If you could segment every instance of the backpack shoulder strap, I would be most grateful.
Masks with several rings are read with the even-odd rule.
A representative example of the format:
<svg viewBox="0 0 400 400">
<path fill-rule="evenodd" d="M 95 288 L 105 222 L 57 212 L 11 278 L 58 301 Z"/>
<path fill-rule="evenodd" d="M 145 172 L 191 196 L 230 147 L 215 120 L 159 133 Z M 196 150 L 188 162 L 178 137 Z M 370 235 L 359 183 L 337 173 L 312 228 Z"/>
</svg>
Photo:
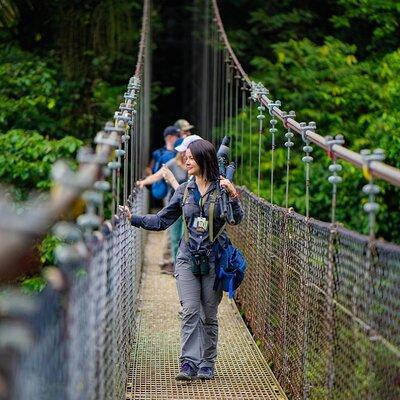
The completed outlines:
<svg viewBox="0 0 400 400">
<path fill-rule="evenodd" d="M 210 242 L 213 244 L 222 233 L 226 225 L 226 222 L 224 223 L 219 231 L 215 237 L 214 236 L 214 215 L 215 213 L 217 200 L 219 195 L 219 186 L 217 183 L 217 188 L 212 192 L 211 197 L 210 205 L 208 210 L 209 230 L 209 234 Z"/>
<path fill-rule="evenodd" d="M 208 210 L 208 220 L 209 224 L 208 225 L 210 242 L 213 244 L 222 233 L 226 225 L 226 221 L 223 225 L 215 237 L 214 236 L 214 218 L 219 191 L 218 186 L 211 194 L 211 198 L 210 203 Z M 182 202 L 182 211 L 183 225 L 184 231 L 183 236 L 186 243 L 188 243 L 189 239 L 189 234 L 187 224 L 184 213 L 184 206 L 189 195 L 189 190 L 187 186 L 186 186 L 183 197 Z"/>
</svg>

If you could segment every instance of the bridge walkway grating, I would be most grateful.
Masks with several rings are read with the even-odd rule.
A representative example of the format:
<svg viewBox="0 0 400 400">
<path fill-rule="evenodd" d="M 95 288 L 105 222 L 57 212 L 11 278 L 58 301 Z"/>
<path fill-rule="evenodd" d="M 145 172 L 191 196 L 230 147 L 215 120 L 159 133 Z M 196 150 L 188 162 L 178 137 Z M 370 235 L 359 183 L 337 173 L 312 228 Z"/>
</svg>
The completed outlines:
<svg viewBox="0 0 400 400">
<path fill-rule="evenodd" d="M 161 244 L 166 238 L 165 232 L 150 232 L 146 246 L 144 270 L 140 297 L 138 333 L 134 343 L 126 391 L 126 400 L 169 399 L 177 400 L 202 399 L 242 399 L 287 400 L 287 399 L 244 323 L 234 303 L 229 301 L 225 295 L 219 309 L 220 335 L 215 379 L 211 381 L 197 381 L 184 382 L 175 380 L 175 376 L 179 371 L 179 364 L 178 360 L 180 348 L 179 330 L 180 332 L 179 304 L 174 277 L 161 274 L 158 264 L 161 259 Z"/>
</svg>

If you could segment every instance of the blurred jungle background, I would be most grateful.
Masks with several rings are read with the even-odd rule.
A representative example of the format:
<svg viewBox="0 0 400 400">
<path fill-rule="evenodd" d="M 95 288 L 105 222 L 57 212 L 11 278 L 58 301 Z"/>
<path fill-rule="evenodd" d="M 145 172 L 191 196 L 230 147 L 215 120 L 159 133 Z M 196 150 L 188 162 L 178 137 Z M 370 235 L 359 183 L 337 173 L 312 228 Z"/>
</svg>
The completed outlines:
<svg viewBox="0 0 400 400">
<path fill-rule="evenodd" d="M 0 0 L 0 180 L 18 208 L 28 207 L 31 193 L 44 193 L 52 187 L 49 175 L 52 163 L 60 157 L 70 159 L 72 164 L 77 150 L 82 143 L 90 142 L 96 133 L 113 114 L 135 65 L 141 20 L 142 5 L 140 1 L 102 0 L 77 1 L 73 0 Z M 298 121 L 316 121 L 321 136 L 344 134 L 347 146 L 355 151 L 365 148 L 383 148 L 386 153 L 386 163 L 400 168 L 400 79 L 400 5 L 399 1 L 347 0 L 304 1 L 287 0 L 225 0 L 219 2 L 222 16 L 229 38 L 239 59 L 252 78 L 263 83 L 270 91 L 272 98 L 280 99 L 285 110 L 295 109 Z M 194 59 L 191 52 L 193 23 L 196 16 L 196 1 L 153 1 L 152 22 L 152 148 L 162 144 L 162 130 L 179 118 L 184 118 L 196 125 L 197 121 L 190 107 L 190 93 L 187 89 L 196 77 L 191 74 Z M 346 163 L 342 175 L 344 180 L 339 189 L 337 219 L 350 228 L 366 234 L 367 218 L 361 206 L 366 199 L 361 190 L 366 182 L 361 173 Z M 377 236 L 400 244 L 399 190 L 389 185 L 379 183 L 384 188 L 378 199 L 381 207 L 378 217 Z M 319 160 L 312 165 L 311 216 L 329 221 L 331 188 L 327 180 L 329 160 L 316 151 L 314 157 Z M 298 212 L 304 212 L 304 167 L 299 150 L 293 160 L 291 180 L 291 203 Z M 283 132 L 277 138 L 276 202 L 283 206 L 285 156 Z M 52 264 L 52 249 L 58 240 L 50 235 L 40 246 L 40 265 Z M 23 281 L 28 288 L 40 289 L 43 281 L 29 277 Z M 267 155 L 262 164 L 262 176 L 268 177 L 270 165 Z M 246 183 L 255 191 L 255 179 L 245 175 Z M 257 121 L 254 117 L 253 144 L 257 143 Z M 267 183 L 261 193 L 268 198 Z M 248 119 L 249 115 L 244 111 L 239 118 Z M 264 143 L 265 149 L 269 146 L 267 137 Z"/>
</svg>

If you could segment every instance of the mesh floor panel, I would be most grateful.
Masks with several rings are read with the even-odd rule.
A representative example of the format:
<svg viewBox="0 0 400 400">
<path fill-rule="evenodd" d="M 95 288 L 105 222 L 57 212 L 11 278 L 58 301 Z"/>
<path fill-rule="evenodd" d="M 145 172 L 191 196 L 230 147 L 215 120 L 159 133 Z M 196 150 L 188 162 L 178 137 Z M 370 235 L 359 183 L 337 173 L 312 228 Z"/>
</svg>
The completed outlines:
<svg viewBox="0 0 400 400">
<path fill-rule="evenodd" d="M 203 381 L 179 382 L 175 380 L 175 376 L 179 371 L 180 333 L 179 305 L 174 278 L 160 273 L 158 263 L 161 259 L 161 249 L 160 242 L 165 239 L 165 233 L 149 233 L 141 293 L 139 316 L 140 320 L 138 333 L 133 348 L 132 360 L 130 364 L 126 395 L 126 399 L 275 399 L 283 400 L 287 399 L 257 347 L 238 312 L 236 306 L 224 297 L 219 309 L 220 334 L 219 339 L 219 353 L 216 365 L 216 372 L 214 381 Z"/>
</svg>

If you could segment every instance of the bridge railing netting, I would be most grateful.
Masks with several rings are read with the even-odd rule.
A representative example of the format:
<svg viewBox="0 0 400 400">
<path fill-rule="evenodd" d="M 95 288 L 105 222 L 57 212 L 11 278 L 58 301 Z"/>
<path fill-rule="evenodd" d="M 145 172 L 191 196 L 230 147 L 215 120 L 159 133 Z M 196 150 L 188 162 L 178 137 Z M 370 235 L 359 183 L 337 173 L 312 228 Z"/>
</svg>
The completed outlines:
<svg viewBox="0 0 400 400">
<path fill-rule="evenodd" d="M 26 297 L 11 291 L 3 293 L 0 306 L 6 315 L 9 307 L 15 320 L 0 325 L 9 331 L 0 335 L 3 341 L 7 332 L 10 345 L 1 347 L 2 365 L 10 379 L 7 383 L 6 399 L 39 399 L 44 400 L 65 399 L 124 399 L 128 371 L 128 365 L 137 325 L 137 304 L 145 235 L 143 231 L 133 229 L 125 219 L 116 220 L 113 228 L 110 223 L 103 227 L 103 236 L 99 239 L 94 238 L 88 243 L 87 250 L 91 255 L 84 261 L 71 261 L 63 264 L 64 283 L 59 287 L 56 281 L 49 285 L 40 296 Z M 131 197 L 133 211 L 139 214 L 147 212 L 147 197 L 145 191 Z M 19 325 L 28 325 L 30 329 L 21 329 Z"/>
<path fill-rule="evenodd" d="M 312 219 L 273 205 L 245 190 L 241 194 L 246 217 L 242 225 L 231 229 L 232 240 L 243 250 L 248 261 L 248 268 L 245 281 L 239 289 L 237 299 L 248 323 L 256 338 L 260 340 L 262 349 L 286 393 L 294 399 L 398 399 L 400 395 L 398 380 L 400 373 L 400 339 L 398 333 L 400 329 L 400 275 L 400 246 L 379 242 L 371 242 L 368 237 Z"/>
</svg>

